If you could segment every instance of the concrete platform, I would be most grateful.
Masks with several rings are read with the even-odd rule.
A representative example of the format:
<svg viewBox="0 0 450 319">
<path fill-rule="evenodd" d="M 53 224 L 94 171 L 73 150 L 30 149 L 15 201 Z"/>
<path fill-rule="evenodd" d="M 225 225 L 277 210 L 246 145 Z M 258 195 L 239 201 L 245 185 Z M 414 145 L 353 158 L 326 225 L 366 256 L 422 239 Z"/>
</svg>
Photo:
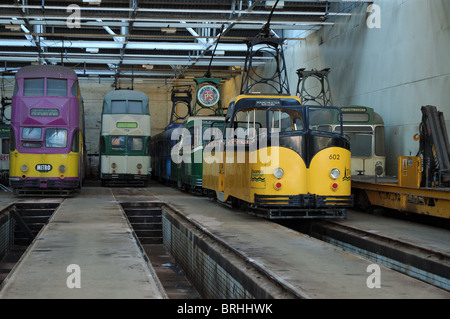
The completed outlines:
<svg viewBox="0 0 450 319">
<path fill-rule="evenodd" d="M 450 256 L 450 231 L 446 229 L 434 227 L 405 220 L 385 217 L 353 210 L 348 210 L 346 220 L 335 220 L 336 223 L 364 230 L 370 233 L 376 234 L 412 244 L 413 245 L 434 251 L 446 256 Z"/>
<path fill-rule="evenodd" d="M 166 296 L 153 270 L 143 257 L 120 207 L 109 188 L 83 188 L 80 194 L 72 198 L 65 199 L 25 254 L 20 262 L 4 283 L 0 294 L 0 298 L 37 298 L 41 299 L 58 298 L 166 298 Z M 69 288 L 67 282 L 72 283 L 78 282 L 74 279 L 75 271 L 67 266 L 73 264 L 79 266 L 81 288 Z M 1 205 L 8 200 L 0 200 Z M 5 194 L 2 198 L 9 198 Z"/>
<path fill-rule="evenodd" d="M 146 198 L 153 199 L 157 197 L 162 201 L 170 203 L 191 220 L 238 251 L 256 266 L 262 268 L 272 276 L 298 292 L 305 298 L 421 298 L 450 298 L 450 293 L 387 268 L 381 265 L 381 288 L 368 288 L 367 279 L 373 273 L 366 270 L 373 262 L 305 235 L 300 234 L 270 221 L 251 216 L 243 212 L 234 210 L 212 201 L 206 198 L 182 192 L 172 188 L 155 184 L 146 189 L 134 189 L 134 195 L 128 191 L 121 194 L 124 190 L 120 189 L 113 189 L 118 200 L 129 201 L 132 197 L 141 200 Z"/>
</svg>

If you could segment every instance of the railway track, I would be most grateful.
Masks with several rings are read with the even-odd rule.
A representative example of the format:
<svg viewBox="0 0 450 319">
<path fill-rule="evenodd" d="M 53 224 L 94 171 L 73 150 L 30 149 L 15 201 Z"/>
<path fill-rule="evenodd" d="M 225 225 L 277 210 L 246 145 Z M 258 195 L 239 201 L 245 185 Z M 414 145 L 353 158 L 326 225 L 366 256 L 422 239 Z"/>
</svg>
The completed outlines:
<svg viewBox="0 0 450 319">
<path fill-rule="evenodd" d="M 284 225 L 298 231 L 371 260 L 378 264 L 382 264 L 392 269 L 446 290 L 450 292 L 450 256 L 447 252 L 424 245 L 415 244 L 406 239 L 401 239 L 372 230 L 371 231 L 358 227 L 346 224 L 345 221 L 323 220 L 316 220 L 299 223 L 291 224 L 284 223 Z"/>
</svg>

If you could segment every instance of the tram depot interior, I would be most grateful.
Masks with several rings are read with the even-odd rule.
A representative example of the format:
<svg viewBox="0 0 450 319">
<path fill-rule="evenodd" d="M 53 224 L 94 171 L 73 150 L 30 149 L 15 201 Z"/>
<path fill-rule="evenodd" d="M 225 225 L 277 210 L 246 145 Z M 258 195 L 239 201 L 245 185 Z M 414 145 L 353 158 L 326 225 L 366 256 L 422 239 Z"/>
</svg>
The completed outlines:
<svg viewBox="0 0 450 319">
<path fill-rule="evenodd" d="M 86 179 L 77 198 L 90 188 L 102 193 L 109 187 L 101 185 L 99 174 L 103 100 L 106 94 L 117 89 L 141 91 L 147 95 L 152 138 L 163 132 L 170 122 L 173 108 L 172 91 L 175 87 L 190 87 L 193 104 L 198 90 L 196 79 L 210 77 L 220 79 L 217 86 L 225 115 L 227 106 L 239 95 L 246 70 L 247 40 L 257 38 L 266 25 L 270 39 L 281 39 L 286 67 L 285 72 L 291 96 L 298 96 L 299 69 L 326 72 L 326 91 L 330 105 L 339 107 L 358 106 L 372 108 L 384 122 L 384 152 L 382 172 L 371 179 L 399 176 L 400 157 L 421 157 L 420 129 L 423 119 L 422 106 L 435 106 L 442 115 L 448 131 L 450 120 L 450 0 L 377 0 L 373 1 L 315 0 L 270 1 L 264 0 L 193 0 L 77 0 L 69 1 L 47 0 L 10 0 L 0 3 L 0 59 L 2 106 L 2 124 L 8 124 L 11 117 L 11 99 L 14 93 L 16 73 L 22 68 L 31 65 L 56 65 L 70 68 L 77 74 L 84 107 L 84 139 L 88 163 Z M 151 193 L 153 188 L 160 190 L 151 198 L 139 197 L 139 201 L 164 199 L 165 193 L 181 198 L 187 194 L 153 178 L 144 188 Z M 275 73 L 276 65 L 269 55 L 260 54 L 253 58 L 254 72 L 269 78 Z M 111 187 L 118 201 L 129 201 L 127 193 L 139 192 L 142 186 Z M 18 200 L 30 200 L 13 194 L 6 181 L 0 195 L 8 199 L 4 206 Z M 319 97 L 322 89 L 320 80 L 312 79 L 305 83 L 305 90 Z M 362 167 L 352 172 L 352 182 L 367 173 L 371 169 Z M 302 297 L 332 298 L 336 296 L 307 291 Z M 449 298 L 448 290 L 440 288 L 437 298 Z M 212 217 L 204 216 L 196 222 L 208 224 Z M 446 211 L 437 217 L 448 221 L 450 212 Z M 380 297 L 406 298 L 410 296 L 394 294 Z M 275 96 L 277 91 L 270 87 L 264 93 Z M 353 206 L 347 209 L 347 220 L 351 220 Z M 9 150 L 3 150 L 2 161 L 10 156 Z M 448 255 L 448 229 L 445 229 L 446 249 Z M 95 202 L 95 193 L 85 200 Z M 357 292 L 348 298 L 359 298 Z M 236 210 L 235 206 L 229 205 L 227 209 Z M 260 218 L 251 214 L 245 218 Z"/>
</svg>

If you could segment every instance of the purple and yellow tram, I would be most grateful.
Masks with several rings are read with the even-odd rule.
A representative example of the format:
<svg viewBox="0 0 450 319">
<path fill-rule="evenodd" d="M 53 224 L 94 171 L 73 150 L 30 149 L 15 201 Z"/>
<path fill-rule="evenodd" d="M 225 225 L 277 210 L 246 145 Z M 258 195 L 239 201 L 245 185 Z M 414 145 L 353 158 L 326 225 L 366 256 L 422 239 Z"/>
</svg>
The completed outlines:
<svg viewBox="0 0 450 319">
<path fill-rule="evenodd" d="M 10 185 L 17 194 L 32 194 L 56 192 L 62 192 L 66 193 L 81 187 L 84 171 L 85 158 L 84 135 L 84 114 L 77 76 L 74 71 L 67 67 L 43 65 L 39 66 L 26 66 L 17 71 L 14 93 L 12 98 L 10 152 Z"/>
</svg>

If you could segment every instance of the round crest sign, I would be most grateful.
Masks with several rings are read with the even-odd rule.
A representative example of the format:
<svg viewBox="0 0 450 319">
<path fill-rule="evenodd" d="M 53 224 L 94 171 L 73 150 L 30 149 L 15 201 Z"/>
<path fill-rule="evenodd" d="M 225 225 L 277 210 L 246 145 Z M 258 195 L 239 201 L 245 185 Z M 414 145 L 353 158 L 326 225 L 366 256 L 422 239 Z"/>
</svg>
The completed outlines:
<svg viewBox="0 0 450 319">
<path fill-rule="evenodd" d="M 212 85 L 203 85 L 199 90 L 197 95 L 199 103 L 206 107 L 210 107 L 215 105 L 219 100 L 220 96 L 220 94 L 216 87 Z"/>
</svg>

